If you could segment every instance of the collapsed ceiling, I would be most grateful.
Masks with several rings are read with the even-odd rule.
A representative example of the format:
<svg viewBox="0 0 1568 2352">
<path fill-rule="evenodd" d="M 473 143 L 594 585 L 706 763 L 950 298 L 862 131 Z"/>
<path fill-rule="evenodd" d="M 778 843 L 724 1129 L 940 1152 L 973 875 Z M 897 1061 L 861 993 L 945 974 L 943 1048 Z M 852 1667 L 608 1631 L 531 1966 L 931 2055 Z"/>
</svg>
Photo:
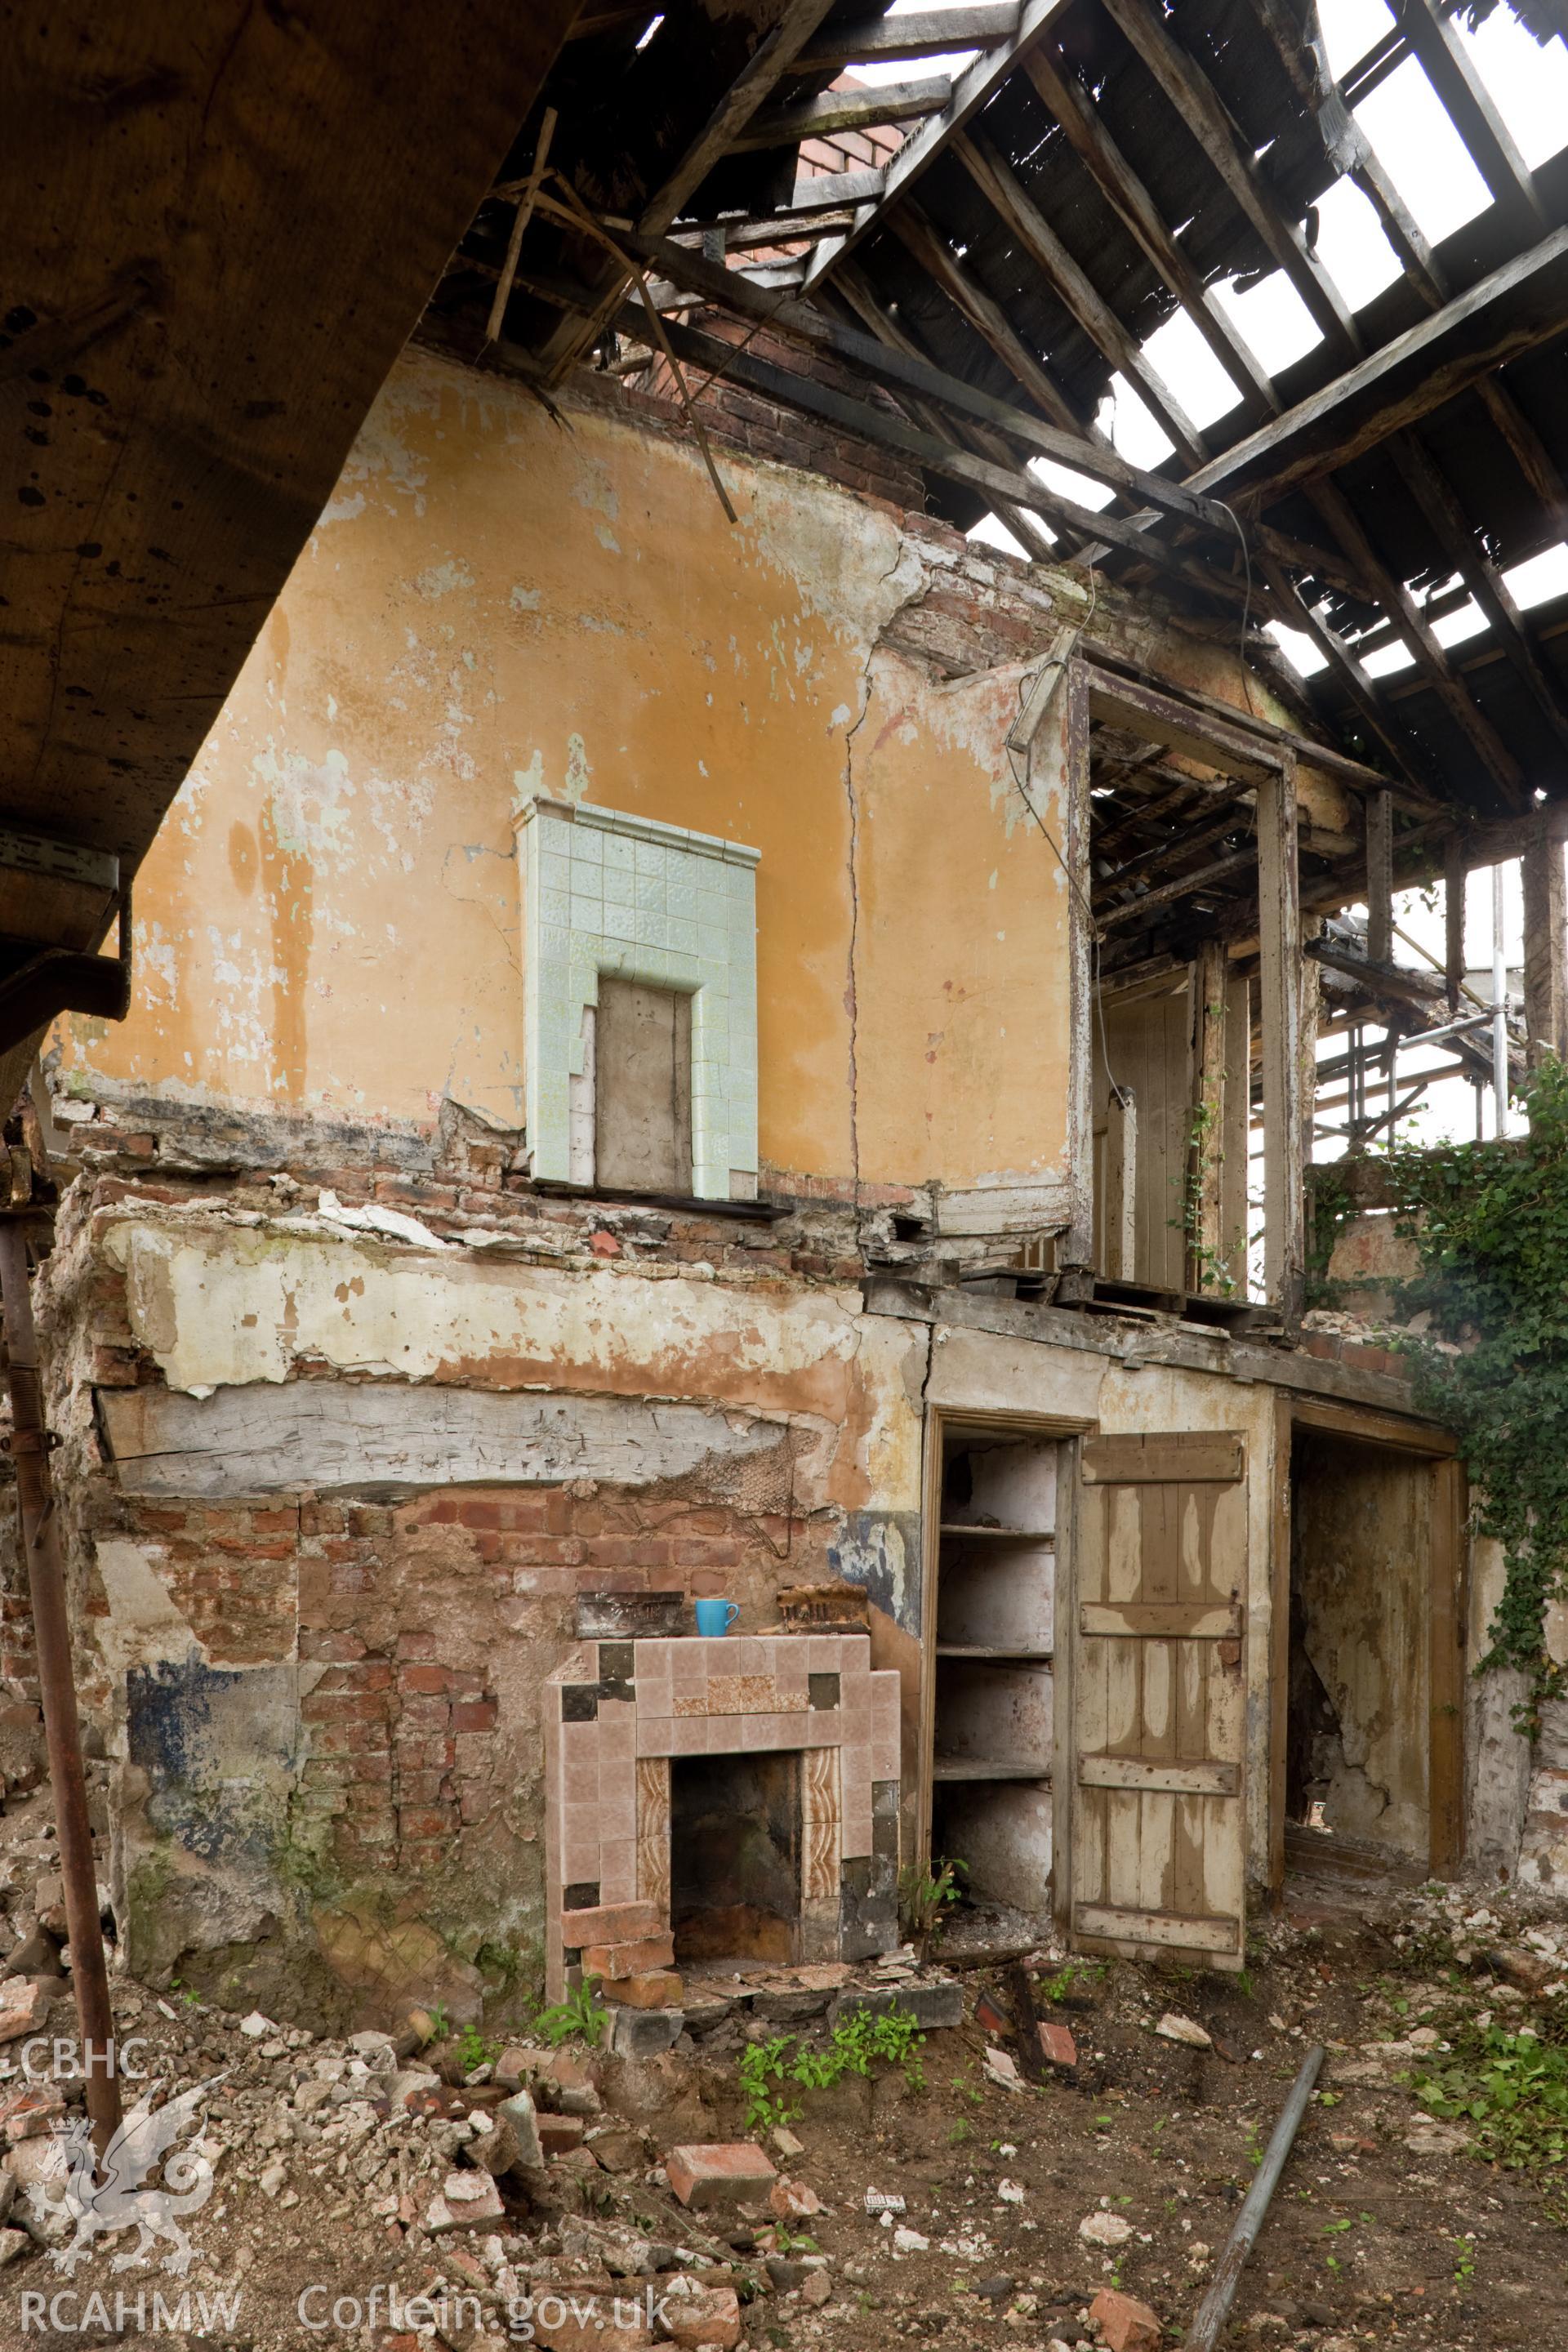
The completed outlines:
<svg viewBox="0 0 1568 2352">
<path fill-rule="evenodd" d="M 1398 786 L 1394 873 L 1429 870 L 1453 824 L 1499 832 L 1562 793 L 1568 745 L 1568 597 L 1521 612 L 1503 573 L 1568 536 L 1568 415 L 1559 394 L 1568 326 L 1568 150 L 1530 170 L 1440 0 L 1398 0 L 1389 32 L 1336 84 L 1310 0 L 1039 0 L 888 14 L 842 0 L 687 0 L 660 16 L 646 4 L 586 8 L 434 299 L 424 331 L 553 383 L 590 354 L 612 365 L 640 340 L 917 456 L 934 507 L 965 528 L 989 506 L 1033 552 L 1080 557 L 1248 633 L 1253 660 L 1285 676 L 1267 621 L 1305 634 L 1324 667 L 1295 697 L 1343 747 Z M 1415 58 L 1487 184 L 1488 207 L 1434 247 L 1352 110 Z M 1096 819 L 1143 877 L 1158 858 L 1210 866 L 1236 849 L 1217 826 L 1194 845 L 1192 797 L 1106 743 L 1100 769 L 1112 787 Z M 1353 311 L 1318 252 L 1319 205 L 1343 178 L 1371 204 L 1401 273 Z M 1320 338 L 1305 355 L 1270 375 L 1215 291 L 1279 272 L 1296 291 Z M 1235 404 L 1200 431 L 1143 347 L 1183 311 L 1235 386 Z M 1173 452 L 1154 469 L 1134 468 L 1108 444 L 1099 412 L 1118 374 L 1163 427 Z M 1096 512 L 1028 464 L 1050 457 L 1116 494 Z M 1356 893 L 1308 845 L 1304 893 L 1330 905 Z M 1538 41 L 1563 28 L 1565 0 L 1531 0 L 1518 10 Z M 1472 599 L 1484 625 L 1446 648 L 1436 625 Z M 1140 953 L 1195 912 L 1179 892 L 1165 927 L 1129 942 Z M 858 84 L 854 67 L 903 62 L 909 78 Z M 821 357 L 863 394 L 824 390 Z M 1385 647 L 1404 648 L 1397 671 L 1365 665 Z M 931 60 L 973 47 L 956 69 Z"/>
</svg>

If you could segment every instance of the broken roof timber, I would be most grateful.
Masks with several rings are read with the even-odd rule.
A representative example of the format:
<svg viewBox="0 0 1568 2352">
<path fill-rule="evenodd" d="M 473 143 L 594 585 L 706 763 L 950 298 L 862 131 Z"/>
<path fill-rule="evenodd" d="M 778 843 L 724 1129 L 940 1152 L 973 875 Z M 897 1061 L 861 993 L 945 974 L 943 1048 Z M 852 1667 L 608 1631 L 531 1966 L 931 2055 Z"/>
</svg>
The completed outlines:
<svg viewBox="0 0 1568 2352">
<path fill-rule="evenodd" d="M 893 205 L 938 156 L 952 135 L 995 93 L 1013 68 L 1065 5 L 1068 0 L 1025 0 L 1014 35 L 974 61 L 955 86 L 944 111 L 929 119 L 900 147 L 887 167 L 881 197 L 865 207 L 854 229 L 846 235 L 823 241 L 805 277 L 808 289 L 838 259 L 884 220 Z"/>
<path fill-rule="evenodd" d="M 1191 475 L 1188 487 L 1207 491 L 1277 495 L 1289 486 L 1341 467 L 1476 384 L 1484 374 L 1568 330 L 1568 229 L 1564 227 L 1496 268 L 1460 296 Z"/>
</svg>

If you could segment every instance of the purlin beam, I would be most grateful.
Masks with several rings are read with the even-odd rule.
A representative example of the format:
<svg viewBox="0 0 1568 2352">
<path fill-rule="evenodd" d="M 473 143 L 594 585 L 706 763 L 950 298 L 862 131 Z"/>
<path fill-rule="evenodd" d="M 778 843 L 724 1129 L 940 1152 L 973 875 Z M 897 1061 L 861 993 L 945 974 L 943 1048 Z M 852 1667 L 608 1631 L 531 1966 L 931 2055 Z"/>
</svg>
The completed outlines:
<svg viewBox="0 0 1568 2352">
<path fill-rule="evenodd" d="M 1016 0 L 984 0 L 984 4 L 866 17 L 845 25 L 831 25 L 795 59 L 797 71 L 838 70 L 859 63 L 901 60 L 993 46 L 1016 33 L 1020 11 Z"/>
</svg>

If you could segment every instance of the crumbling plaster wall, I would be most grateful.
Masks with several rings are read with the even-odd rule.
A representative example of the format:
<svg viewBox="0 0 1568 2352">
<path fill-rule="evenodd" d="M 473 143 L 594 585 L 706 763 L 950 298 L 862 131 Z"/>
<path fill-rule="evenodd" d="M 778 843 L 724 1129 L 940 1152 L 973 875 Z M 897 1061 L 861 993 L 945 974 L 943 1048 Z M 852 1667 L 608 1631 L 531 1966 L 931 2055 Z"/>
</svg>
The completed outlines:
<svg viewBox="0 0 1568 2352">
<path fill-rule="evenodd" d="M 72 1087 L 427 1125 L 448 1097 L 521 1124 L 524 1016 L 513 815 L 527 793 L 592 802 L 757 846 L 760 1150 L 772 1171 L 879 1183 L 1066 1182 L 1068 896 L 1061 845 L 1060 740 L 1047 729 L 1026 800 L 1004 746 L 1025 675 L 1064 623 L 1091 619 L 1095 637 L 1212 694 L 1242 699 L 1235 645 L 1080 572 L 1020 564 L 814 472 L 721 451 L 738 523 L 727 523 L 688 438 L 626 403 L 569 394 L 556 422 L 518 384 L 413 350 L 397 365 L 137 881 L 135 1009 L 126 1024 L 66 1024 L 62 1078 Z M 1344 795 L 1306 771 L 1300 787 L 1315 825 L 1344 828 Z"/>
<path fill-rule="evenodd" d="M 880 1181 L 1065 1179 L 1066 877 L 1026 811 L 1003 749 L 1023 657 L 1088 599 L 1068 575 L 1011 583 L 1014 666 L 958 680 L 883 633 L 908 604 L 942 590 L 958 560 L 936 531 L 922 544 L 891 511 L 820 478 L 749 459 L 726 464 L 740 521 L 727 523 L 689 446 L 588 406 L 556 424 L 519 387 L 414 352 L 399 363 L 137 883 L 137 1009 L 123 1028 L 74 1023 L 66 1056 L 69 1081 L 426 1123 L 448 1093 L 518 1126 L 524 1035 L 513 814 L 529 792 L 595 803 L 757 845 L 761 1150 L 773 1168 Z M 1039 814 L 1060 839 L 1060 798 L 1047 761 L 1033 784 Z"/>
<path fill-rule="evenodd" d="M 878 1660 L 910 1675 L 909 1722 L 917 1698 L 921 1409 L 926 1330 L 865 1315 L 853 1286 L 595 1256 L 557 1266 L 353 1233 L 321 1216 L 127 1199 L 65 1220 L 46 1297 L 86 1698 L 115 1762 L 115 1893 L 132 1966 L 301 2014 L 387 2016 L 401 2000 L 440 2000 L 457 2016 L 536 1967 L 543 1904 L 540 1686 L 571 1640 L 579 1590 L 669 1588 L 735 1597 L 752 1627 L 771 1623 L 782 1584 L 843 1577 L 869 1590 Z"/>
</svg>

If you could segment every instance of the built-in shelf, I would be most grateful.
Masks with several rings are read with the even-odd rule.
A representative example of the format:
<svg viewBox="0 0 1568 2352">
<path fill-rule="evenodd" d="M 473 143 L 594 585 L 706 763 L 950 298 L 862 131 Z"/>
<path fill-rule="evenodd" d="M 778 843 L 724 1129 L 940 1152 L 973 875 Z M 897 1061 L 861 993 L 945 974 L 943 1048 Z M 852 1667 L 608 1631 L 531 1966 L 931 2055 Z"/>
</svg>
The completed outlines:
<svg viewBox="0 0 1568 2352">
<path fill-rule="evenodd" d="M 1051 1651 L 1038 1648 L 940 1643 L 935 1646 L 938 1657 L 1031 1664 L 1050 1664 L 1053 1654 Z"/>
<path fill-rule="evenodd" d="M 971 1896 L 1035 1915 L 1048 1911 L 1052 1846 L 1053 1642 L 1058 1442 L 1053 1433 L 1010 1426 L 944 1429 L 931 1666 L 931 1854 L 963 1858 Z"/>
<path fill-rule="evenodd" d="M 1014 1542 L 1055 1547 L 1055 1533 L 1051 1531 L 943 1522 L 940 1527 L 940 1534 L 944 1537 L 994 1542 Z"/>
</svg>

